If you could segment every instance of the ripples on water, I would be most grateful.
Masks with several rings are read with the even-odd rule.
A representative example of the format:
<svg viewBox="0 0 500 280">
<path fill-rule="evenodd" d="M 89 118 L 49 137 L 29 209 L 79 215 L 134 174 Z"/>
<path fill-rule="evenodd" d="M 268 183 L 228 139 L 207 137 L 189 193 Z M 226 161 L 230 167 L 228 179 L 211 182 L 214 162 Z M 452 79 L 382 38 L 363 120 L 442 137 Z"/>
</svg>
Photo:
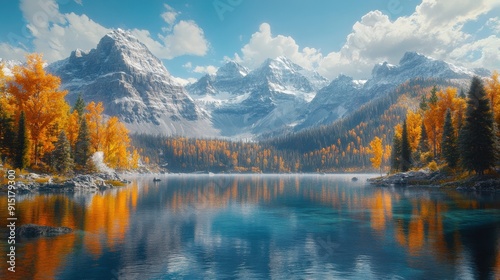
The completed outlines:
<svg viewBox="0 0 500 280">
<path fill-rule="evenodd" d="M 76 229 L 75 233 L 58 237 L 23 240 L 17 246 L 16 274 L 7 274 L 6 269 L 0 272 L 0 279 L 148 279 L 221 278 L 262 279 L 270 278 L 283 279 L 489 279 L 500 279 L 500 195 L 463 193 L 422 188 L 376 188 L 366 184 L 367 175 L 356 175 L 360 180 L 351 182 L 352 175 L 285 175 L 281 176 L 261 175 L 195 175 L 168 175 L 160 183 L 152 183 L 152 177 L 137 177 L 128 187 L 97 194 L 62 194 L 18 195 L 18 222 L 70 227 Z M 7 209 L 7 197 L 1 197 L 0 209 Z M 4 257 L 8 246 L 4 242 L 0 244 Z M 8 233 L 2 228 L 3 237 Z M 5 221 L 5 212 L 0 218 Z"/>
</svg>

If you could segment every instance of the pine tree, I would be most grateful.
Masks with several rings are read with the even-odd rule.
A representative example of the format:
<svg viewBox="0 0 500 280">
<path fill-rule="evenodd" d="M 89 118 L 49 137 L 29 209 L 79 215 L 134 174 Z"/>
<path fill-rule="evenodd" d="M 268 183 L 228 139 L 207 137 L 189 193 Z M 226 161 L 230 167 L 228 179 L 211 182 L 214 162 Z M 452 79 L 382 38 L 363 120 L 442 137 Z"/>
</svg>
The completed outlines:
<svg viewBox="0 0 500 280">
<path fill-rule="evenodd" d="M 85 118 L 82 118 L 81 124 L 79 129 L 77 141 L 75 145 L 75 155 L 74 159 L 77 164 L 84 167 L 88 161 L 88 160 L 90 156 L 90 134 L 88 128 L 87 122 Z"/>
<path fill-rule="evenodd" d="M 461 87 L 460 92 L 458 97 L 462 99 L 465 99 L 466 97 L 466 96 L 464 91 Z"/>
<path fill-rule="evenodd" d="M 397 172 L 400 170 L 401 162 L 401 137 L 394 133 L 392 150 L 391 157 L 391 171 L 393 172 Z"/>
<path fill-rule="evenodd" d="M 23 169 L 27 167 L 29 163 L 29 158 L 28 154 L 29 148 L 29 142 L 25 117 L 24 111 L 22 111 L 20 115 L 18 126 L 18 130 L 16 140 L 15 150 L 14 167 L 16 168 Z"/>
<path fill-rule="evenodd" d="M 408 135 L 407 123 L 404 119 L 403 127 L 401 145 L 401 170 L 404 172 L 408 171 L 411 166 L 411 149 L 409 140 Z"/>
<path fill-rule="evenodd" d="M 436 86 L 432 86 L 434 87 L 431 90 L 431 97 L 429 99 L 429 103 L 434 105 L 435 104 L 437 103 L 439 99 L 438 100 L 437 91 L 438 91 Z"/>
<path fill-rule="evenodd" d="M 85 112 L 86 105 L 81 95 L 82 94 L 79 94 L 75 103 L 72 109 L 72 111 L 77 111 L 80 117 L 81 118 L 82 118 Z"/>
<path fill-rule="evenodd" d="M 468 94 L 466 114 L 464 123 L 459 136 L 459 148 L 462 159 L 462 163 L 464 168 L 469 171 L 474 171 L 478 174 L 482 175 L 488 169 L 494 165 L 495 157 L 494 148 L 493 116 L 483 83 L 480 78 L 474 76 Z"/>
<path fill-rule="evenodd" d="M 422 111 L 426 111 L 429 108 L 427 103 L 427 99 L 425 95 L 422 95 L 421 101 L 419 105 L 419 106 Z"/>
<path fill-rule="evenodd" d="M 14 131 L 13 120 L 5 111 L 0 104 L 0 154 L 2 162 L 3 162 L 14 153 L 15 132 Z"/>
<path fill-rule="evenodd" d="M 71 149 L 70 144 L 63 129 L 59 134 L 54 153 L 54 166 L 57 171 L 65 174 L 69 172 L 73 166 L 73 162 L 71 158 Z"/>
<path fill-rule="evenodd" d="M 421 128 L 421 134 L 419 142 L 419 149 L 420 153 L 424 153 L 429 152 L 428 138 L 424 123 L 422 123 Z"/>
<path fill-rule="evenodd" d="M 456 136 L 452 122 L 451 111 L 448 109 L 446 113 L 444 126 L 443 131 L 443 135 L 441 147 L 442 149 L 442 154 L 447 163 L 450 168 L 455 168 L 458 162 L 459 158 Z"/>
</svg>

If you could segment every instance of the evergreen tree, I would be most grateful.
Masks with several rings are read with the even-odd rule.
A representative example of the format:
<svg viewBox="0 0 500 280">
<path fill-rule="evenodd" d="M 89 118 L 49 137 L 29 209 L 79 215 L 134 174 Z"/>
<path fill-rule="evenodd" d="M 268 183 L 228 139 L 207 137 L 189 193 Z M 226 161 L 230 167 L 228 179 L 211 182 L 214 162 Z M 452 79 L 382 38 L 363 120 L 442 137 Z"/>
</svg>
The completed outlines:
<svg viewBox="0 0 500 280">
<path fill-rule="evenodd" d="M 81 95 L 82 94 L 79 94 L 75 103 L 72 111 L 77 111 L 80 117 L 81 118 L 82 118 L 85 112 L 85 109 L 86 105 Z"/>
<path fill-rule="evenodd" d="M 85 118 L 83 118 L 79 129 L 77 141 L 75 145 L 75 155 L 74 159 L 77 164 L 84 167 L 87 163 L 90 156 L 90 134 L 88 128 L 87 122 Z"/>
<path fill-rule="evenodd" d="M 443 156 L 447 163 L 450 168 L 454 168 L 457 164 L 459 159 L 459 155 L 458 150 L 456 137 L 452 122 L 451 113 L 449 108 L 446 113 L 444 126 L 443 129 L 443 135 L 441 147 Z"/>
<path fill-rule="evenodd" d="M 460 92 L 458 97 L 464 99 L 466 98 L 466 96 L 464 91 L 461 87 Z"/>
<path fill-rule="evenodd" d="M 19 118 L 18 129 L 15 146 L 15 150 L 14 167 L 16 168 L 23 169 L 27 167 L 29 163 L 28 150 L 29 152 L 29 142 L 25 117 L 24 111 L 22 111 Z"/>
<path fill-rule="evenodd" d="M 71 149 L 70 144 L 63 129 L 59 134 L 54 153 L 54 168 L 59 172 L 64 174 L 69 172 L 72 168 L 73 162 L 71 158 Z"/>
<path fill-rule="evenodd" d="M 484 174 L 484 171 L 494 165 L 495 157 L 493 115 L 483 84 L 480 78 L 474 77 L 472 81 L 468 95 L 465 121 L 461 130 L 459 140 L 459 149 L 462 159 L 462 163 L 464 168 L 469 171 L 474 171 L 478 174 Z"/>
<path fill-rule="evenodd" d="M 3 162 L 14 153 L 14 149 L 15 135 L 13 124 L 13 119 L 6 113 L 0 104 L 0 155 Z"/>
<path fill-rule="evenodd" d="M 408 137 L 408 133 L 406 120 L 404 120 L 402 133 L 401 146 L 401 170 L 404 172 L 408 171 L 411 166 L 411 149 Z"/>
<path fill-rule="evenodd" d="M 434 87 L 431 90 L 431 97 L 429 99 L 429 103 L 434 105 L 435 104 L 437 103 L 439 99 L 438 100 L 437 91 L 438 91 L 436 86 L 432 86 Z"/>
<path fill-rule="evenodd" d="M 429 108 L 427 103 L 427 99 L 425 95 L 422 95 L 421 101 L 419 105 L 419 106 L 422 111 L 426 111 Z"/>
<path fill-rule="evenodd" d="M 419 149 L 420 153 L 424 153 L 429 152 L 428 138 L 424 123 L 422 121 L 421 128 L 421 136 L 419 142 Z"/>
<path fill-rule="evenodd" d="M 391 171 L 393 172 L 397 172 L 400 170 L 401 162 L 401 137 L 399 137 L 396 133 L 393 138 L 393 143 L 391 157 Z"/>
</svg>

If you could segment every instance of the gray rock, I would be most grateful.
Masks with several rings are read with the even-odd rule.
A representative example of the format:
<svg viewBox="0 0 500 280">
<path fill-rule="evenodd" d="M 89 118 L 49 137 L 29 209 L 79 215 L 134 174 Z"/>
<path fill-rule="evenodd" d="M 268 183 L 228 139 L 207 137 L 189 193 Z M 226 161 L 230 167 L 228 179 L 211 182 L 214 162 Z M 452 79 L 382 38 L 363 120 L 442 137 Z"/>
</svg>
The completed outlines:
<svg viewBox="0 0 500 280">
<path fill-rule="evenodd" d="M 31 238 L 45 236 L 55 236 L 70 233 L 73 231 L 71 228 L 65 227 L 56 227 L 48 226 L 33 224 L 26 224 L 21 226 L 16 229 L 16 236 L 18 237 Z"/>
</svg>

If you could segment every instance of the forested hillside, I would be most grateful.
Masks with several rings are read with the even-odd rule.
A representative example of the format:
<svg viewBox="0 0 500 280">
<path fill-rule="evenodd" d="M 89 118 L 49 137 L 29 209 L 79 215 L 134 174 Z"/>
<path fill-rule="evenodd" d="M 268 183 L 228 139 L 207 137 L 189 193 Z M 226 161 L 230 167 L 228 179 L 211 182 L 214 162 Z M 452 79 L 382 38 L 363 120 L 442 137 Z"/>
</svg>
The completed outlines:
<svg viewBox="0 0 500 280">
<path fill-rule="evenodd" d="M 449 81 L 432 79 L 417 79 L 406 82 L 388 95 L 369 102 L 347 117 L 328 126 L 311 129 L 298 133 L 261 141 L 259 143 L 224 140 L 175 138 L 145 135 L 132 135 L 133 146 L 142 147 L 141 154 L 147 157 L 153 163 L 162 164 L 172 171 L 183 172 L 204 171 L 221 172 L 333 172 L 373 170 L 370 161 L 372 154 L 369 145 L 375 136 L 381 137 L 384 152 L 382 165 L 388 170 L 392 141 L 394 133 L 394 127 L 403 120 L 409 108 L 413 110 L 417 109 L 424 95 L 428 96 L 435 85 L 440 90 L 454 85 Z"/>
</svg>

